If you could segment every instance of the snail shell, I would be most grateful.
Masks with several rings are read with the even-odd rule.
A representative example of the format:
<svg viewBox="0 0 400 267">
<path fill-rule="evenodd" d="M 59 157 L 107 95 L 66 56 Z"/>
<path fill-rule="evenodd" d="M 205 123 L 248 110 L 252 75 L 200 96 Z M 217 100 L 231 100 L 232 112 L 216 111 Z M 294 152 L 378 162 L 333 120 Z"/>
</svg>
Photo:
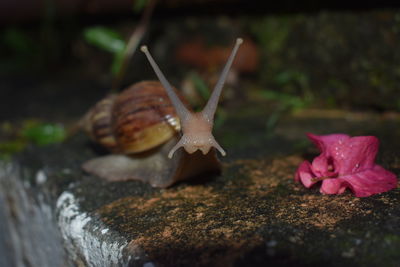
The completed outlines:
<svg viewBox="0 0 400 267">
<path fill-rule="evenodd" d="M 169 140 L 180 131 L 180 126 L 179 119 L 163 87 L 159 82 L 153 81 L 145 81 L 134 84 L 118 95 L 111 95 L 98 102 L 88 113 L 85 118 L 84 127 L 85 131 L 98 143 L 107 148 L 113 153 L 130 154 L 147 151 L 164 143 Z"/>
</svg>

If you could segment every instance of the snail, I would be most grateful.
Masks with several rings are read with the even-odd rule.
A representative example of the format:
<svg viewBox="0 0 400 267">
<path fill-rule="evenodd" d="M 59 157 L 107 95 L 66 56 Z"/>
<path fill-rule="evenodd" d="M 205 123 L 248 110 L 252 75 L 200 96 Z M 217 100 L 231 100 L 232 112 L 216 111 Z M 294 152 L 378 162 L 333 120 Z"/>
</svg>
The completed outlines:
<svg viewBox="0 0 400 267">
<path fill-rule="evenodd" d="M 207 172 L 220 172 L 221 164 L 216 155 L 216 149 L 225 157 L 226 153 L 213 137 L 212 133 L 214 116 L 224 83 L 239 47 L 243 40 L 238 38 L 219 79 L 204 109 L 200 112 L 193 112 L 186 106 L 185 101 L 169 83 L 152 57 L 146 46 L 141 47 L 160 82 L 154 81 L 144 81 L 134 84 L 117 95 L 113 94 L 98 102 L 83 118 L 81 124 L 87 134 L 96 142 L 110 150 L 113 154 L 108 155 L 89 160 L 82 165 L 83 169 L 87 172 L 96 175 L 109 181 L 138 180 L 149 183 L 154 187 L 166 188 L 177 182 L 191 178 Z"/>
</svg>

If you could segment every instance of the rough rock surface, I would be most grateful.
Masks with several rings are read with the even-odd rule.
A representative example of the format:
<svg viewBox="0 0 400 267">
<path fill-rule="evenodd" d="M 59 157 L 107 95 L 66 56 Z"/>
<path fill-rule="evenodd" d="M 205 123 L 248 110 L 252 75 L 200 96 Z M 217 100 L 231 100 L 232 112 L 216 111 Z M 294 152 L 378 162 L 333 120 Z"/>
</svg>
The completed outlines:
<svg viewBox="0 0 400 267">
<path fill-rule="evenodd" d="M 85 173 L 79 168 L 83 161 L 99 153 L 88 142 L 87 138 L 81 135 L 74 137 L 65 144 L 51 146 L 41 149 L 31 148 L 11 163 L 3 163 L 0 175 L 0 213 L 3 218 L 0 227 L 9 236 L 1 241 L 0 247 L 8 257 L 0 257 L 2 266 L 59 266 L 63 265 L 94 266 L 311 266 L 396 266 L 400 261 L 400 205 L 400 193 L 398 189 L 368 198 L 355 198 L 348 192 L 342 195 L 326 196 L 320 194 L 317 188 L 307 189 L 292 180 L 298 164 L 315 153 L 310 143 L 305 142 L 305 131 L 320 134 L 332 132 L 346 132 L 353 135 L 376 134 L 382 141 L 378 162 L 398 175 L 400 170 L 397 138 L 400 132 L 399 118 L 364 114 L 330 113 L 307 111 L 285 119 L 277 126 L 275 138 L 260 131 L 254 134 L 254 129 L 263 126 L 265 115 L 246 114 L 227 121 L 225 130 L 219 133 L 230 156 L 224 160 L 224 169 L 221 176 L 206 177 L 201 181 L 180 184 L 168 189 L 156 189 L 137 181 L 107 183 Z"/>
</svg>

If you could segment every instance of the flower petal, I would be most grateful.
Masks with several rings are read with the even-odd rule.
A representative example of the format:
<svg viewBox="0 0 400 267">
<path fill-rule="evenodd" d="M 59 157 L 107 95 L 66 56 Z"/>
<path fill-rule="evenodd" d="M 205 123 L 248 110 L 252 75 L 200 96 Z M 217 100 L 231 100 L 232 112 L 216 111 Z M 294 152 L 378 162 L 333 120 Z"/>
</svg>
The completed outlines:
<svg viewBox="0 0 400 267">
<path fill-rule="evenodd" d="M 334 165 L 335 160 L 334 156 L 332 152 L 337 145 L 337 144 L 341 144 L 351 138 L 347 135 L 343 134 L 338 134 L 324 135 L 320 136 L 309 133 L 307 135 L 310 140 L 318 147 L 321 152 L 321 154 L 313 160 L 312 165 L 312 169 L 318 177 L 329 176 L 334 176 L 338 173 Z"/>
<path fill-rule="evenodd" d="M 305 162 L 301 163 L 296 172 L 295 177 L 295 181 L 301 181 L 306 188 L 308 188 L 317 182 L 313 182 L 312 180 L 315 176 L 313 172 L 312 173 L 311 164 L 307 161 L 303 161 Z"/>
<path fill-rule="evenodd" d="M 336 171 L 341 175 L 345 175 L 359 172 L 368 169 L 373 168 L 375 164 L 375 158 L 378 151 L 379 141 L 376 137 L 372 136 L 356 136 L 348 139 L 337 143 L 330 147 L 331 153 L 333 157 Z"/>
<path fill-rule="evenodd" d="M 366 197 L 371 195 L 388 191 L 397 187 L 397 179 L 395 174 L 391 172 L 386 170 L 382 167 L 378 165 L 374 165 L 374 167 L 354 174 L 345 176 L 338 178 L 328 179 L 324 180 L 321 187 L 320 192 L 324 194 L 340 194 L 344 192 L 347 187 L 358 197 Z"/>
<path fill-rule="evenodd" d="M 322 154 L 318 156 L 312 161 L 312 165 L 311 167 L 313 172 L 314 172 L 317 177 L 332 177 L 337 176 L 337 173 L 332 166 L 333 166 L 333 159 L 330 155 L 326 154 Z"/>
<path fill-rule="evenodd" d="M 340 178 L 334 178 L 330 179 L 327 179 L 323 180 L 320 190 L 321 193 L 324 194 L 340 194 L 344 192 L 347 187 L 351 188 L 351 185 L 350 185 L 344 180 Z"/>
<path fill-rule="evenodd" d="M 351 137 L 345 134 L 338 134 L 322 135 L 318 136 L 311 133 L 307 133 L 307 137 L 318 147 L 322 154 L 323 153 L 328 152 L 331 150 L 329 148 L 340 141 L 344 141 L 350 138 Z"/>
<path fill-rule="evenodd" d="M 351 185 L 352 190 L 357 197 L 364 197 L 379 193 L 388 191 L 397 187 L 397 178 L 395 174 L 389 171 L 378 165 L 374 165 L 373 168 L 369 169 L 351 175 L 340 177 L 344 180 Z"/>
</svg>

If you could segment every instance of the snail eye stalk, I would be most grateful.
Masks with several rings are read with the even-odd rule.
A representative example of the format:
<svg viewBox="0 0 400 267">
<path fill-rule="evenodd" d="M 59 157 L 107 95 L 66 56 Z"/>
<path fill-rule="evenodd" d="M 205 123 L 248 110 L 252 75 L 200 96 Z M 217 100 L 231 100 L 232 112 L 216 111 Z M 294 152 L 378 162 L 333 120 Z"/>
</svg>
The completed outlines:
<svg viewBox="0 0 400 267">
<path fill-rule="evenodd" d="M 230 69 L 240 46 L 243 42 L 243 39 L 238 38 L 232 51 L 223 69 L 219 79 L 206 105 L 202 111 L 198 113 L 193 113 L 188 110 L 179 98 L 168 81 L 163 74 L 154 60 L 146 46 L 142 46 L 141 50 L 146 56 L 155 73 L 164 87 L 180 119 L 183 135 L 176 145 L 170 150 L 168 157 L 171 158 L 176 150 L 182 147 L 190 154 L 198 150 L 202 151 L 203 154 L 207 154 L 210 150 L 212 146 L 219 151 L 224 157 L 226 154 L 225 152 L 212 135 L 213 123 L 214 117 L 222 90 Z"/>
</svg>

